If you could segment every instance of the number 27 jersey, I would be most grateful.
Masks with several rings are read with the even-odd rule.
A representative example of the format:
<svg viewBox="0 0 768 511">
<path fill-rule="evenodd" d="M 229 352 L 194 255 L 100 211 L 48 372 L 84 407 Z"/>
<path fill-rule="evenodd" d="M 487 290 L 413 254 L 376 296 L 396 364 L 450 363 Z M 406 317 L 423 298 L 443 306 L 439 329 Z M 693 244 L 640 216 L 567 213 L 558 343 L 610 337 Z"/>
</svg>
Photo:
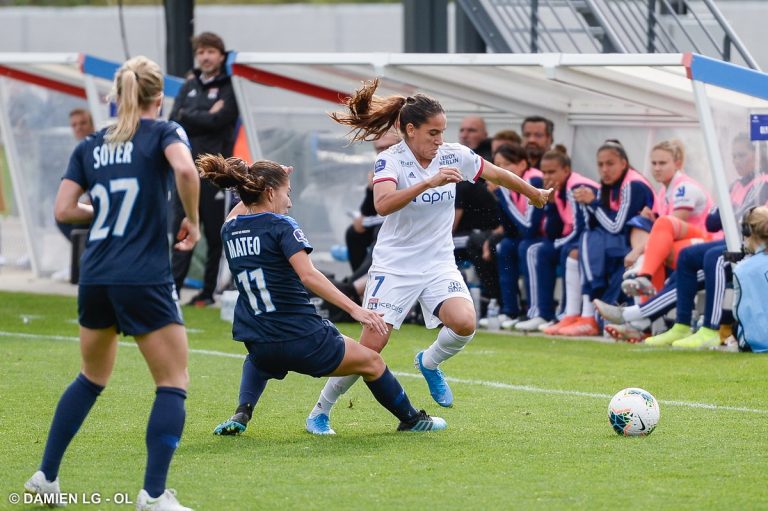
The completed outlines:
<svg viewBox="0 0 768 511">
<path fill-rule="evenodd" d="M 81 262 L 80 283 L 87 285 L 152 285 L 172 283 L 168 232 L 168 198 L 173 176 L 172 169 L 164 154 L 166 148 L 175 142 L 189 145 L 186 134 L 178 124 L 160 120 L 142 119 L 136 132 L 131 140 L 118 143 L 105 142 L 106 129 L 88 136 L 73 151 L 64 179 L 74 181 L 89 193 L 94 210 L 94 217 L 90 226 L 87 243 Z"/>
</svg>

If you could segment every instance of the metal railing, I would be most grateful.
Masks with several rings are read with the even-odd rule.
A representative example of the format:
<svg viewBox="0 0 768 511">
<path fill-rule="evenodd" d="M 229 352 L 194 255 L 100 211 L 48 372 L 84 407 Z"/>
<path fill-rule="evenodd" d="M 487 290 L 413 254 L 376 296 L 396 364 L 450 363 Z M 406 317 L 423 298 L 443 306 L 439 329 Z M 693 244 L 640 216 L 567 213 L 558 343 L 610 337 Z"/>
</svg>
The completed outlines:
<svg viewBox="0 0 768 511">
<path fill-rule="evenodd" d="M 612 53 L 679 53 L 691 51 L 728 61 L 736 54 L 748 67 L 759 69 L 757 63 L 712 0 L 458 0 L 459 7 L 463 9 L 491 50 L 495 52 L 533 53 L 548 52 L 587 53 L 597 52 Z"/>
</svg>

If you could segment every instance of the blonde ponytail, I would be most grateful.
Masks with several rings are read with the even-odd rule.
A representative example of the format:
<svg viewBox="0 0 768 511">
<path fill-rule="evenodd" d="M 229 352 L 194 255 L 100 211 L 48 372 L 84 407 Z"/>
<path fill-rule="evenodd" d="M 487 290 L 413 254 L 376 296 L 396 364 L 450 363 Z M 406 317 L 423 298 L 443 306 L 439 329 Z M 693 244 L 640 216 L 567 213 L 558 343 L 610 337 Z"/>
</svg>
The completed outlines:
<svg viewBox="0 0 768 511">
<path fill-rule="evenodd" d="M 135 135 L 142 111 L 149 107 L 163 92 L 163 75 L 158 65 L 146 57 L 140 56 L 126 61 L 116 73 L 112 92 L 109 98 L 116 100 L 118 109 L 117 123 L 109 128 L 105 139 L 112 143 L 129 141 Z"/>
</svg>

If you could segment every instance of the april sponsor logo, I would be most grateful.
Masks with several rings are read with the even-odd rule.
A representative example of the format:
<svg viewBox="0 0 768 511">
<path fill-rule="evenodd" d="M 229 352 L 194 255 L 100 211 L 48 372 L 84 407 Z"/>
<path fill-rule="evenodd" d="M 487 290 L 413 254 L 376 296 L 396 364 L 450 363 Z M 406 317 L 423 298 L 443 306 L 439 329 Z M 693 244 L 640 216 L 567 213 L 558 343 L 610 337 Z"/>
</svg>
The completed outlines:
<svg viewBox="0 0 768 511">
<path fill-rule="evenodd" d="M 451 293 L 463 292 L 464 290 L 462 283 L 458 281 L 451 281 L 448 286 L 448 292 Z"/>
<path fill-rule="evenodd" d="M 413 161 L 403 160 L 399 160 L 399 164 L 403 167 L 411 167 L 415 166 L 415 162 Z"/>
<path fill-rule="evenodd" d="M 460 163 L 458 155 L 450 153 L 452 154 L 445 154 L 439 157 L 439 166 L 446 166 Z"/>
<path fill-rule="evenodd" d="M 298 228 L 293 231 L 293 234 L 295 238 L 298 242 L 303 243 L 308 245 L 309 244 L 308 240 L 302 230 Z"/>
<path fill-rule="evenodd" d="M 119 164 L 130 164 L 132 160 L 133 143 L 130 141 L 125 142 L 113 143 L 106 143 L 93 148 L 94 170 L 106 165 Z"/>
<path fill-rule="evenodd" d="M 448 190 L 440 191 L 434 190 L 425 192 L 413 199 L 413 203 L 420 202 L 430 204 L 440 203 L 446 201 L 451 201 L 455 199 L 455 196 L 452 190 Z"/>
<path fill-rule="evenodd" d="M 252 237 L 238 237 L 227 240 L 226 243 L 227 251 L 229 255 L 230 259 L 250 255 L 260 255 L 260 240 L 258 236 Z"/>
<path fill-rule="evenodd" d="M 375 162 L 374 171 L 374 173 L 378 173 L 386 168 L 386 160 L 382 159 L 380 159 Z"/>
</svg>

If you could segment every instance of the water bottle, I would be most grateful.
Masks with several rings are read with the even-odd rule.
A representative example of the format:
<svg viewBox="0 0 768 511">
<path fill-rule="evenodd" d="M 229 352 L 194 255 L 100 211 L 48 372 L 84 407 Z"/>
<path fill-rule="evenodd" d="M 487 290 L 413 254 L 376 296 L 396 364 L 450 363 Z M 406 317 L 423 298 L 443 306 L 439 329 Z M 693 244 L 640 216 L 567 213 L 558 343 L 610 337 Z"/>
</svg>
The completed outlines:
<svg viewBox="0 0 768 511">
<path fill-rule="evenodd" d="M 499 314 L 499 309 L 498 300 L 494 298 L 491 298 L 487 309 L 488 331 L 497 331 L 500 329 Z"/>
<path fill-rule="evenodd" d="M 239 293 L 235 290 L 229 290 L 222 293 L 221 302 L 221 307 L 220 316 L 222 320 L 226 321 L 233 322 L 234 318 L 234 311 Z"/>
<path fill-rule="evenodd" d="M 476 316 L 476 320 L 480 318 L 481 312 L 481 291 L 480 287 L 474 284 L 469 284 L 468 286 L 470 294 L 472 298 Z"/>
</svg>

